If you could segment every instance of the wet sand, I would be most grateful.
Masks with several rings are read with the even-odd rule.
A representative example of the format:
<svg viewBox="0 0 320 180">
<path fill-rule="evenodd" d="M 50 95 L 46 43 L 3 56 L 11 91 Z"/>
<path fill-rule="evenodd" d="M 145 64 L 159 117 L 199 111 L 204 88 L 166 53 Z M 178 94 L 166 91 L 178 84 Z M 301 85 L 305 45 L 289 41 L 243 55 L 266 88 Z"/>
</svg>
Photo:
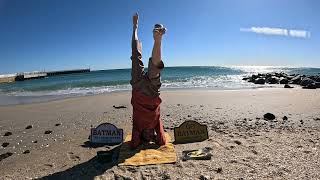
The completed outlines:
<svg viewBox="0 0 320 180">
<path fill-rule="evenodd" d="M 0 167 L 0 179 L 127 179 L 205 179 L 241 179 L 320 179 L 320 90 L 310 90 L 298 88 L 290 89 L 273 88 L 269 89 L 241 90 L 179 90 L 162 92 L 161 97 L 163 101 L 161 107 L 162 117 L 166 131 L 173 137 L 173 127 L 178 126 L 186 120 L 194 120 L 207 125 L 209 133 L 209 139 L 202 142 L 175 145 L 178 158 L 177 163 L 173 164 L 136 167 L 119 167 L 113 163 L 98 163 L 95 152 L 109 149 L 114 147 L 90 147 L 87 142 L 90 128 L 104 122 L 110 122 L 124 129 L 125 134 L 130 133 L 132 127 L 130 97 L 130 92 L 114 93 L 110 94 L 76 98 L 40 103 L 0 107 L 0 152 L 1 156 Z M 191 160 L 186 162 L 181 160 L 182 151 L 200 148 L 211 147 L 213 155 L 212 160 L 200 161 Z M 272 121 L 263 120 L 263 115 L 268 112 L 273 113 L 277 118 Z M 114 105 L 123 105 L 127 108 L 115 109 Z"/>
</svg>

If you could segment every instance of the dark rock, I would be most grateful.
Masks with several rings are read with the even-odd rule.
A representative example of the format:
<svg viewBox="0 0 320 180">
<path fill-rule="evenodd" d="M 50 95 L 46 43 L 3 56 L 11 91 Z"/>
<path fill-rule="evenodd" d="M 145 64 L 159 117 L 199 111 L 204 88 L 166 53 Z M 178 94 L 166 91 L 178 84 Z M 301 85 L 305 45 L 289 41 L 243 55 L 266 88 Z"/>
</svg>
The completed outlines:
<svg viewBox="0 0 320 180">
<path fill-rule="evenodd" d="M 12 132 L 7 132 L 3 135 L 5 136 L 9 136 L 12 135 Z"/>
<path fill-rule="evenodd" d="M 28 125 L 25 129 L 31 129 L 33 126 L 32 125 Z"/>
<path fill-rule="evenodd" d="M 10 144 L 6 142 L 5 142 L 3 144 L 2 142 L 2 147 L 6 147 Z"/>
<path fill-rule="evenodd" d="M 169 173 L 165 172 L 164 171 L 161 175 L 161 179 L 166 180 L 170 180 L 171 178 Z"/>
<path fill-rule="evenodd" d="M 289 75 L 288 74 L 281 72 L 280 75 L 280 77 L 285 78 Z"/>
<path fill-rule="evenodd" d="M 46 130 L 44 134 L 51 134 L 53 132 L 51 130 L 47 130 L 47 132 Z"/>
<path fill-rule="evenodd" d="M 285 116 L 283 118 L 284 122 L 286 120 L 288 120 L 288 118 L 289 117 Z"/>
<path fill-rule="evenodd" d="M 54 166 L 51 164 L 45 164 L 43 165 L 51 168 Z"/>
<path fill-rule="evenodd" d="M 275 119 L 275 115 L 274 115 L 271 113 L 267 113 L 264 115 L 264 119 L 267 120 L 274 120 Z"/>
<path fill-rule="evenodd" d="M 255 150 L 252 150 L 252 154 L 253 153 L 257 155 L 259 153 Z"/>
<path fill-rule="evenodd" d="M 234 143 L 238 144 L 236 145 L 241 145 L 242 144 L 239 140 L 235 140 Z"/>
<path fill-rule="evenodd" d="M 36 140 L 31 142 L 36 143 L 39 141 Z"/>
<path fill-rule="evenodd" d="M 268 73 L 267 73 L 265 77 L 267 78 L 271 78 L 272 76 L 272 74 Z"/>
<path fill-rule="evenodd" d="M 259 78 L 259 76 L 254 74 L 251 76 L 254 80 L 255 79 Z"/>
<path fill-rule="evenodd" d="M 310 76 L 309 78 L 315 81 L 316 82 L 320 82 L 320 76 L 316 75 L 317 76 Z"/>
<path fill-rule="evenodd" d="M 201 175 L 199 178 L 199 180 L 209 180 L 211 178 L 208 176 Z"/>
<path fill-rule="evenodd" d="M 255 82 L 255 78 L 251 77 L 248 79 L 248 82 Z"/>
<path fill-rule="evenodd" d="M 320 88 L 320 82 L 315 82 L 315 84 L 316 88 Z"/>
<path fill-rule="evenodd" d="M 315 121 L 320 121 L 320 118 L 314 118 Z"/>
<path fill-rule="evenodd" d="M 126 108 L 126 107 L 122 105 L 118 106 L 113 105 L 114 108 L 117 109 L 121 109 Z"/>
<path fill-rule="evenodd" d="M 287 76 L 286 79 L 291 80 L 296 76 L 289 75 L 291 76 Z"/>
<path fill-rule="evenodd" d="M 220 167 L 215 171 L 218 173 L 222 173 L 222 167 Z"/>
<path fill-rule="evenodd" d="M 191 115 L 188 115 L 188 117 L 191 117 Z"/>
<path fill-rule="evenodd" d="M 280 84 L 288 84 L 289 82 L 289 80 L 285 78 L 284 78 L 280 80 Z"/>
<path fill-rule="evenodd" d="M 301 122 L 299 123 L 304 124 L 304 121 L 302 120 L 299 121 Z"/>
<path fill-rule="evenodd" d="M 307 89 L 316 89 L 317 87 L 315 83 L 310 83 L 312 84 L 309 84 L 302 88 Z"/>
<path fill-rule="evenodd" d="M 7 158 L 13 155 L 13 153 L 9 152 L 5 153 L 0 155 L 0 161 L 2 161 L 2 160 Z"/>
<path fill-rule="evenodd" d="M 238 163 L 238 161 L 236 160 L 230 160 L 230 163 Z"/>
<path fill-rule="evenodd" d="M 287 84 L 285 84 L 284 88 L 293 88 L 293 87 Z"/>
<path fill-rule="evenodd" d="M 306 86 L 315 82 L 311 79 L 306 77 L 302 79 L 300 83 L 301 86 Z"/>
<path fill-rule="evenodd" d="M 118 174 L 115 173 L 114 176 L 114 180 L 133 180 L 133 178 Z"/>
<path fill-rule="evenodd" d="M 260 79 L 256 79 L 254 83 L 257 84 L 265 84 L 265 79 L 263 78 L 258 78 Z"/>
<path fill-rule="evenodd" d="M 250 77 L 245 77 L 241 80 L 245 80 L 246 81 L 250 79 Z"/>
<path fill-rule="evenodd" d="M 293 84 L 300 84 L 301 80 L 301 76 L 299 75 L 298 75 L 293 78 L 291 80 Z"/>
<path fill-rule="evenodd" d="M 26 150 L 22 153 L 25 154 L 29 154 L 30 152 L 30 150 Z"/>
<path fill-rule="evenodd" d="M 55 126 L 60 126 L 61 124 L 62 123 L 59 123 L 55 124 Z"/>
<path fill-rule="evenodd" d="M 279 82 L 279 78 L 275 77 L 269 77 L 271 78 L 267 78 L 266 82 L 270 84 L 278 84 Z"/>
</svg>

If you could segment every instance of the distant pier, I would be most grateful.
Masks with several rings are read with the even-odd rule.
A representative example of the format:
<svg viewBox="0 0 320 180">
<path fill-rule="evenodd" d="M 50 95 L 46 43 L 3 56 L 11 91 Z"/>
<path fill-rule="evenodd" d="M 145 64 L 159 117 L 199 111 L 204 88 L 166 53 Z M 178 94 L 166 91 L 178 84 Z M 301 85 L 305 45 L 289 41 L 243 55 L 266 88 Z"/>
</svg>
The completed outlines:
<svg viewBox="0 0 320 180">
<path fill-rule="evenodd" d="M 16 77 L 15 76 L 15 81 L 21 81 L 28 80 L 37 79 L 44 78 L 48 75 L 47 74 L 46 72 L 29 72 L 25 73 L 18 73 Z"/>
<path fill-rule="evenodd" d="M 18 81 L 22 81 L 36 79 L 44 78 L 49 76 L 53 76 L 70 74 L 79 73 L 83 73 L 90 72 L 90 69 L 75 69 L 71 70 L 56 71 L 44 72 L 27 72 L 14 74 L 6 75 L 0 75 L 0 83 L 8 83 Z"/>
<path fill-rule="evenodd" d="M 47 72 L 47 76 L 52 76 L 61 75 L 70 74 L 79 73 L 83 73 L 90 72 L 90 69 L 76 69 L 74 70 L 69 70 L 61 71 L 57 71 Z"/>
</svg>

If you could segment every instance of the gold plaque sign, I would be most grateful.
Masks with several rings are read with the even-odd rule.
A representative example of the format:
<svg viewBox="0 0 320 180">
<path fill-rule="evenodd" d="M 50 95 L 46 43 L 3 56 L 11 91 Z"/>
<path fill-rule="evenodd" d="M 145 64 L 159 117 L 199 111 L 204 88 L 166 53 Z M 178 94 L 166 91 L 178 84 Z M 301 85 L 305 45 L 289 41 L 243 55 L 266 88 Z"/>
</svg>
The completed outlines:
<svg viewBox="0 0 320 180">
<path fill-rule="evenodd" d="M 187 143 L 203 141 L 207 139 L 208 139 L 208 132 L 207 127 L 206 125 L 202 125 L 199 123 L 195 121 L 188 120 L 183 123 L 178 127 L 175 127 L 174 130 L 175 143 Z"/>
</svg>

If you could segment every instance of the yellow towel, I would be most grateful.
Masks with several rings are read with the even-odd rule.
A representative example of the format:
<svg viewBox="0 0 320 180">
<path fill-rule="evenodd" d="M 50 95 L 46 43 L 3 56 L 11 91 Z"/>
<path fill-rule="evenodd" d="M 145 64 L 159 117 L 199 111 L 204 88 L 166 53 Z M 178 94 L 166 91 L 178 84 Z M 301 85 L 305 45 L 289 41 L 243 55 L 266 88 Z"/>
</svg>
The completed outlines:
<svg viewBox="0 0 320 180">
<path fill-rule="evenodd" d="M 124 142 L 121 147 L 120 150 L 118 162 L 119 167 L 120 166 L 138 166 L 156 164 L 175 163 L 177 160 L 176 152 L 175 151 L 174 146 L 171 142 L 171 138 L 169 134 L 165 133 L 166 138 L 167 142 L 165 145 L 161 146 L 160 147 L 155 144 L 148 145 L 148 147 L 143 146 L 139 146 L 139 148 L 135 150 L 131 150 L 129 144 L 131 140 L 131 134 L 127 135 Z"/>
</svg>

